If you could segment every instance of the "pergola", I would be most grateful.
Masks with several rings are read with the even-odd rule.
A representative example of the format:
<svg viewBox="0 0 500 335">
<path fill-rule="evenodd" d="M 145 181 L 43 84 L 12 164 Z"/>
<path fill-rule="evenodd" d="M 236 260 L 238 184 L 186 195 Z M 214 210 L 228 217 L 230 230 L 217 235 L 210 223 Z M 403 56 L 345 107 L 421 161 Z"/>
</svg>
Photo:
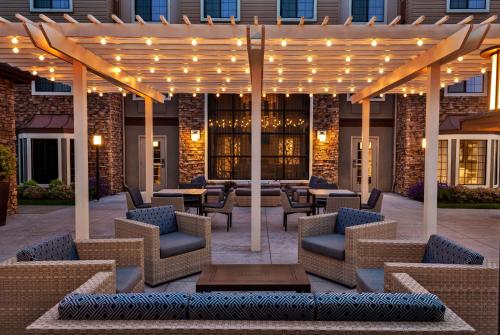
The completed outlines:
<svg viewBox="0 0 500 335">
<path fill-rule="evenodd" d="M 426 235 L 436 232 L 438 138 L 440 88 L 487 71 L 491 62 L 480 57 L 479 50 L 500 43 L 500 25 L 493 24 L 496 15 L 478 25 L 473 25 L 471 16 L 456 24 L 446 24 L 447 17 L 428 25 L 423 17 L 408 25 L 399 25 L 399 17 L 386 25 L 375 24 L 375 18 L 365 25 L 351 24 L 351 17 L 342 25 L 330 25 L 326 16 L 319 25 L 305 25 L 302 19 L 298 25 L 282 25 L 280 18 L 275 25 L 260 25 L 256 16 L 252 25 L 214 24 L 210 18 L 206 24 L 192 24 L 185 15 L 182 24 L 170 24 L 163 16 L 160 23 L 147 23 L 138 16 L 135 23 L 124 23 L 118 16 L 112 15 L 113 23 L 103 23 L 88 14 L 88 22 L 78 22 L 66 13 L 66 23 L 57 23 L 42 14 L 36 24 L 17 13 L 18 22 L 12 22 L 0 17 L 0 61 L 54 81 L 72 84 L 74 100 L 75 146 L 76 235 L 78 239 L 89 238 L 87 100 L 87 94 L 130 92 L 143 97 L 145 105 L 146 165 L 146 196 L 151 198 L 153 191 L 153 101 L 163 104 L 166 94 L 187 93 L 191 94 L 214 93 L 252 94 L 251 126 L 252 136 L 251 181 L 252 199 L 251 220 L 252 250 L 260 250 L 261 97 L 267 93 L 300 94 L 331 94 L 352 93 L 352 103 L 362 103 L 362 199 L 368 198 L 368 167 L 370 98 L 386 93 L 427 94 L 426 129 L 424 226 Z"/>
</svg>

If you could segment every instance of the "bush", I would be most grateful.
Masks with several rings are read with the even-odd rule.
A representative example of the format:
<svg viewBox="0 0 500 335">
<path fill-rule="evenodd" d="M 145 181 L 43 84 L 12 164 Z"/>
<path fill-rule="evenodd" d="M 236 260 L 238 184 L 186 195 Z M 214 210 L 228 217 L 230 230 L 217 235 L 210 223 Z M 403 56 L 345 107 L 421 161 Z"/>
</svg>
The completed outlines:
<svg viewBox="0 0 500 335">
<path fill-rule="evenodd" d="M 33 180 L 29 180 L 19 185 L 18 186 L 18 194 L 21 198 L 25 190 L 29 187 L 34 187 L 39 186 L 37 182 Z"/>
<path fill-rule="evenodd" d="M 0 145 L 0 181 L 3 181 L 8 180 L 11 175 L 15 174 L 16 166 L 16 159 L 11 150 L 8 146 Z"/>
<path fill-rule="evenodd" d="M 50 182 L 48 191 L 47 192 L 47 196 L 49 199 L 60 200 L 73 200 L 75 196 L 74 194 L 74 190 L 71 185 L 66 185 L 60 180 L 54 180 Z"/>
<path fill-rule="evenodd" d="M 38 183 L 32 180 L 29 180 L 24 183 L 18 186 L 18 192 L 19 198 L 23 199 L 36 200 L 42 199 L 59 200 L 74 200 L 74 190 L 73 186 L 69 185 L 65 185 L 61 180 L 54 180 L 50 182 L 48 188 L 41 187 Z"/>
<path fill-rule="evenodd" d="M 34 186 L 29 186 L 25 188 L 22 194 L 22 197 L 26 199 L 42 199 L 46 198 L 47 194 L 47 190 L 38 185 Z"/>
<path fill-rule="evenodd" d="M 462 186 L 454 186 L 450 187 L 445 184 L 438 183 L 438 202 L 451 203 L 500 203 L 500 189 L 486 188 L 479 188 L 473 189 Z M 423 201 L 424 193 L 424 186 L 423 182 L 418 182 L 409 189 L 407 196 L 412 199 L 420 201 Z"/>
</svg>

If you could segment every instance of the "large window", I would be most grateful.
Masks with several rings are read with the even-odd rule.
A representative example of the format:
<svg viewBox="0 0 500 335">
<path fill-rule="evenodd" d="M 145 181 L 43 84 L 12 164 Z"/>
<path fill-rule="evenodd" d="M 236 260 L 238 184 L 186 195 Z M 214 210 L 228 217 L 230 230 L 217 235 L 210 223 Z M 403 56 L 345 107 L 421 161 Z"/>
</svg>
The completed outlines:
<svg viewBox="0 0 500 335">
<path fill-rule="evenodd" d="M 262 150 L 262 180 L 301 180 L 309 178 L 309 98 L 305 95 L 293 95 L 287 98 L 283 95 L 268 95 L 262 101 Z M 219 98 L 209 95 L 209 137 L 208 148 L 209 164 L 209 179 L 229 179 L 238 180 L 251 178 L 251 106 L 250 95 L 245 95 L 241 98 L 236 95 L 223 95 Z"/>
<path fill-rule="evenodd" d="M 31 139 L 31 155 L 32 177 L 33 180 L 40 184 L 49 184 L 51 181 L 59 178 L 59 158 L 58 139 Z"/>
<path fill-rule="evenodd" d="M 316 0 L 279 0 L 279 14 L 283 20 L 291 20 L 296 21 L 303 17 L 305 20 L 314 21 L 316 20 Z"/>
<path fill-rule="evenodd" d="M 489 0 L 448 0 L 447 7 L 447 12 L 485 12 L 489 11 Z"/>
<path fill-rule="evenodd" d="M 438 155 L 438 182 L 443 183 L 448 183 L 448 140 L 439 140 Z"/>
<path fill-rule="evenodd" d="M 145 21 L 158 22 L 160 21 L 160 16 L 162 16 L 169 20 L 169 0 L 135 0 L 135 14 L 141 16 Z"/>
<path fill-rule="evenodd" d="M 500 142 L 499 140 L 493 140 L 493 148 L 492 152 L 493 164 L 493 186 L 499 186 L 500 170 L 500 150 L 499 146 Z"/>
<path fill-rule="evenodd" d="M 30 11 L 35 12 L 68 12 L 72 11 L 72 0 L 30 0 Z"/>
<path fill-rule="evenodd" d="M 374 15 L 376 18 L 376 22 L 385 22 L 385 0 L 351 0 L 351 15 L 353 18 L 353 22 L 368 22 Z"/>
<path fill-rule="evenodd" d="M 54 82 L 44 78 L 38 77 L 32 83 L 32 95 L 72 95 L 72 90 L 71 86 L 62 83 Z"/>
<path fill-rule="evenodd" d="M 481 76 L 476 76 L 455 84 L 451 85 L 447 87 L 447 94 L 448 96 L 452 95 L 456 95 L 460 96 L 465 95 L 485 95 L 484 75 L 479 75 Z"/>
<path fill-rule="evenodd" d="M 486 185 L 486 172 L 487 150 L 487 140 L 460 140 L 459 165 L 459 184 L 464 185 Z"/>
<path fill-rule="evenodd" d="M 213 20 L 218 21 L 226 21 L 233 17 L 237 20 L 239 20 L 239 0 L 201 0 L 202 6 L 202 20 L 206 20 L 209 15 Z"/>
</svg>

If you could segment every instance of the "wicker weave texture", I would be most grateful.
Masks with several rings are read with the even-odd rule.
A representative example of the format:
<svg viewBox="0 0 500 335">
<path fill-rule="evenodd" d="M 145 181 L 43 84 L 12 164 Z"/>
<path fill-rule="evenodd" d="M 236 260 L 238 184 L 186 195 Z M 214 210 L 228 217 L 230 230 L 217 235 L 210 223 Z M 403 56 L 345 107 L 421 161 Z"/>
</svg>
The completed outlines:
<svg viewBox="0 0 500 335">
<path fill-rule="evenodd" d="M 277 196 L 261 196 L 261 206 L 264 207 L 276 207 L 281 205 L 281 199 L 279 195 Z M 251 207 L 251 196 L 243 196 L 239 195 L 241 196 L 236 196 L 236 206 L 243 207 Z"/>
<path fill-rule="evenodd" d="M 360 197 L 356 196 L 352 197 L 329 197 L 326 204 L 325 213 L 334 213 L 338 212 L 340 208 L 344 207 L 345 208 L 349 208 L 360 209 Z"/>
</svg>

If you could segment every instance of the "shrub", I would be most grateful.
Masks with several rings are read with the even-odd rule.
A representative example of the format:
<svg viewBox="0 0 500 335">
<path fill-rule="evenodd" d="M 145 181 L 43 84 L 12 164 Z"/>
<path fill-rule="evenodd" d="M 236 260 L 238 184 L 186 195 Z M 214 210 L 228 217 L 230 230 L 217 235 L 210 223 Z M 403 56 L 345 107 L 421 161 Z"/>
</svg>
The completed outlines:
<svg viewBox="0 0 500 335">
<path fill-rule="evenodd" d="M 22 194 L 22 197 L 26 199 L 43 199 L 47 197 L 47 190 L 38 185 L 34 186 L 29 186 L 25 188 Z"/>
<path fill-rule="evenodd" d="M 423 201 L 424 195 L 424 183 L 422 182 L 417 182 L 416 184 L 410 187 L 407 193 L 407 196 L 411 199 L 419 201 Z"/>
<path fill-rule="evenodd" d="M 69 185 L 64 184 L 61 180 L 54 180 L 50 182 L 48 191 L 47 192 L 47 196 L 49 199 L 60 200 L 73 200 L 74 198 L 74 189 Z"/>
<path fill-rule="evenodd" d="M 25 190 L 29 187 L 34 187 L 39 186 L 37 182 L 33 180 L 29 180 L 19 185 L 18 186 L 18 196 L 21 197 L 22 197 Z"/>
<path fill-rule="evenodd" d="M 15 174 L 16 164 L 16 159 L 11 150 L 8 146 L 0 145 L 0 181 L 4 181 L 8 179 L 11 175 Z"/>
<path fill-rule="evenodd" d="M 445 184 L 438 183 L 438 202 L 457 203 L 500 203 L 500 189 L 486 188 L 478 188 L 474 189 L 461 186 L 454 186 L 450 187 Z M 423 182 L 418 182 L 409 189 L 407 196 L 412 199 L 422 201 L 424 196 L 424 186 Z"/>
</svg>

